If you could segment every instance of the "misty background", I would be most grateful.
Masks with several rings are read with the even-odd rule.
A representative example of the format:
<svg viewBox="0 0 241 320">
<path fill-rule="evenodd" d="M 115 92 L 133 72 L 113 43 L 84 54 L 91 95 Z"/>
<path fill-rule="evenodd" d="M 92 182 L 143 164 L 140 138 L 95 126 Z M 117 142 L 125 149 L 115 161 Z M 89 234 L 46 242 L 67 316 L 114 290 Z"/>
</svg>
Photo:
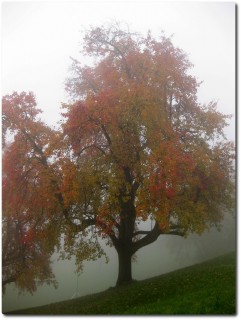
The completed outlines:
<svg viewBox="0 0 241 320">
<path fill-rule="evenodd" d="M 132 262 L 133 275 L 133 279 L 141 280 L 170 272 L 177 269 L 195 264 L 226 253 L 236 250 L 236 228 L 235 217 L 228 213 L 225 217 L 221 231 L 217 231 L 215 228 L 205 232 L 201 236 L 193 234 L 185 239 L 179 236 L 167 235 L 162 235 L 153 243 L 139 250 L 135 256 L 135 261 Z M 4 312 L 37 306 L 52 303 L 102 291 L 114 286 L 116 284 L 118 269 L 118 259 L 117 254 L 114 248 L 103 246 L 110 260 L 106 265 L 104 257 L 95 261 L 85 262 L 83 272 L 78 275 L 76 272 L 75 259 L 58 261 L 58 255 L 57 253 L 52 256 L 52 265 L 54 273 L 58 282 L 58 288 L 56 289 L 52 286 L 45 285 L 39 286 L 36 292 L 32 295 L 29 293 L 19 293 L 14 284 L 8 285 L 2 301 L 3 307 L 2 311 Z M 149 223 L 147 227 L 152 228 Z"/>
<path fill-rule="evenodd" d="M 149 28 L 154 36 L 160 35 L 163 29 L 167 37 L 173 35 L 172 42 L 186 52 L 194 66 L 191 72 L 201 83 L 198 94 L 199 103 L 207 103 L 213 100 L 218 102 L 218 111 L 234 115 L 226 132 L 228 140 L 235 141 L 235 3 L 228 2 L 136 1 L 68 1 L 3 2 L 2 7 L 2 95 L 10 94 L 14 91 L 34 91 L 39 108 L 43 110 L 42 118 L 51 126 L 55 126 L 60 119 L 60 103 L 69 100 L 64 89 L 64 83 L 69 74 L 69 68 L 71 64 L 70 56 L 78 59 L 81 48 L 81 32 L 91 25 L 96 26 L 114 21 L 123 21 L 129 24 L 131 30 L 146 34 Z M 186 239 L 176 236 L 160 236 L 156 242 L 139 250 L 133 263 L 133 278 L 139 280 L 170 272 L 177 269 L 203 261 L 236 249 L 236 221 L 230 214 L 224 218 L 222 231 L 214 229 L 205 232 L 202 236 L 191 235 Z M 52 258 L 52 268 L 58 282 L 58 290 L 44 284 L 33 294 L 19 294 L 14 284 L 8 285 L 2 300 L 2 311 L 4 312 L 71 299 L 75 293 L 84 295 L 105 290 L 115 285 L 118 271 L 118 259 L 114 248 L 104 247 L 110 260 L 107 265 L 104 258 L 91 262 L 84 263 L 83 273 L 78 276 L 75 272 L 75 260 L 59 261 L 57 252 Z"/>
</svg>

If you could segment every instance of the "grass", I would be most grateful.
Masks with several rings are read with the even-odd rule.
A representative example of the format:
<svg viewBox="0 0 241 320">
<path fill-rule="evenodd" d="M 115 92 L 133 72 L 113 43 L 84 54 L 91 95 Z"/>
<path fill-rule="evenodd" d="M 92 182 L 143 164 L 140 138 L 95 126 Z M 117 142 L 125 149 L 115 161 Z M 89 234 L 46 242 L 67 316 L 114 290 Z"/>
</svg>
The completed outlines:
<svg viewBox="0 0 241 320">
<path fill-rule="evenodd" d="M 132 314 L 154 315 L 232 315 L 236 313 L 236 257 L 235 253 L 231 253 L 199 264 L 156 277 L 141 281 L 137 281 L 130 284 L 116 288 L 111 288 L 103 292 L 86 296 L 72 300 L 64 301 L 39 307 L 11 312 L 8 314 L 50 315 L 48 314 L 63 315 L 79 314 L 86 315 L 134 315 Z"/>
</svg>

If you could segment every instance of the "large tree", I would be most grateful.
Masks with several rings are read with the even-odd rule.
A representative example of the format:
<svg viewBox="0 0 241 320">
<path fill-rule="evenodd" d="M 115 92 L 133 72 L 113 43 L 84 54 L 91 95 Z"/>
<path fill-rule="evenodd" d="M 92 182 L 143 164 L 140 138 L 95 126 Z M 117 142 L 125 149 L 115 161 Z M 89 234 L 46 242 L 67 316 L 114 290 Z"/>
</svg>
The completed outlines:
<svg viewBox="0 0 241 320">
<path fill-rule="evenodd" d="M 52 219 L 60 224 L 59 232 L 65 235 L 64 249 L 67 255 L 75 255 L 78 267 L 84 259 L 96 259 L 104 253 L 97 237 L 105 238 L 107 244 L 113 245 L 118 254 L 119 262 L 118 284 L 132 281 L 131 258 L 141 248 L 152 243 L 161 235 L 187 236 L 190 232 L 201 233 L 208 228 L 220 225 L 225 211 L 233 208 L 233 186 L 232 182 L 233 158 L 233 144 L 225 140 L 224 131 L 229 116 L 222 114 L 216 110 L 216 104 L 212 102 L 207 105 L 200 105 L 197 100 L 198 82 L 189 72 L 191 65 L 186 54 L 181 50 L 174 47 L 170 39 L 163 36 L 158 41 L 149 32 L 146 38 L 122 29 L 117 24 L 107 28 L 103 27 L 90 29 L 86 34 L 84 40 L 83 53 L 93 58 L 88 67 L 73 59 L 73 76 L 67 81 L 67 89 L 75 101 L 71 104 L 64 105 L 64 119 L 60 130 L 55 132 L 35 119 L 19 115 L 20 121 L 15 121 L 16 139 L 21 137 L 29 147 L 28 151 L 21 149 L 25 159 L 16 170 L 23 170 L 24 161 L 30 161 L 32 166 L 38 169 L 38 180 L 28 175 L 30 195 L 25 202 L 25 210 L 33 211 L 35 206 L 45 211 L 43 215 L 51 226 Z M 4 114 L 8 129 L 12 120 L 7 106 Z M 41 204 L 35 204 L 36 187 L 41 191 Z M 154 228 L 140 228 L 150 219 L 154 222 Z M 17 128 L 21 124 L 28 129 Z"/>
</svg>

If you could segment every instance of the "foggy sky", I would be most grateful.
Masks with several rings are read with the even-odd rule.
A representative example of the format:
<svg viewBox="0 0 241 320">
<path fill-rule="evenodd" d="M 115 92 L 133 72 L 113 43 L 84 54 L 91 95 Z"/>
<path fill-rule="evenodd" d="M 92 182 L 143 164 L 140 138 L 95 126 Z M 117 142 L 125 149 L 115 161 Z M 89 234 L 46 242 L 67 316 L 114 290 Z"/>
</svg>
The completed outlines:
<svg viewBox="0 0 241 320">
<path fill-rule="evenodd" d="M 2 10 L 2 95 L 10 94 L 14 91 L 34 91 L 39 107 L 44 110 L 43 118 L 49 125 L 55 125 L 59 118 L 61 102 L 66 102 L 68 98 L 64 90 L 64 82 L 67 77 L 71 63 L 70 56 L 78 59 L 81 46 L 81 31 L 90 25 L 97 26 L 110 22 L 114 20 L 127 22 L 132 30 L 140 32 L 145 35 L 149 28 L 157 37 L 163 29 L 167 36 L 173 35 L 173 43 L 188 53 L 190 60 L 194 65 L 192 72 L 200 81 L 204 81 L 200 87 L 198 96 L 201 103 L 207 103 L 212 100 L 218 100 L 218 111 L 229 114 L 235 114 L 235 4 L 230 2 L 180 2 L 140 1 L 111 1 L 45 2 L 3 2 Z M 235 245 L 235 221 L 229 218 L 222 233 L 213 230 L 201 237 L 195 235 L 190 239 L 181 239 L 177 237 L 159 237 L 158 241 L 138 252 L 138 259 L 133 265 L 133 277 L 140 280 L 192 264 L 234 249 Z M 58 290 L 45 286 L 41 287 L 33 297 L 29 294 L 19 296 L 14 285 L 8 286 L 6 295 L 2 298 L 5 311 L 70 299 L 76 290 L 77 280 L 75 271 L 74 261 L 57 262 L 54 255 L 53 260 L 53 268 L 60 286 Z M 103 290 L 115 285 L 117 274 L 117 255 L 113 249 L 108 249 L 110 263 L 106 265 L 103 259 L 85 264 L 84 273 L 79 276 L 78 289 L 81 295 Z M 235 136 L 235 117 L 226 131 L 229 139 L 234 140 Z"/>
<path fill-rule="evenodd" d="M 218 108 L 221 112 L 234 115 L 235 111 L 235 4 L 230 2 L 194 2 L 130 1 L 115 1 L 43 2 L 36 1 L 32 2 L 4 2 L 2 6 L 2 94 L 10 94 L 13 90 L 20 91 L 33 91 L 36 95 L 38 104 L 44 111 L 44 119 L 53 126 L 59 118 L 61 102 L 66 102 L 67 98 L 64 88 L 64 83 L 71 63 L 70 56 L 78 59 L 81 46 L 81 31 L 92 25 L 97 26 L 114 21 L 125 21 L 129 25 L 131 30 L 146 34 L 149 28 L 156 37 L 161 34 L 162 29 L 168 37 L 173 34 L 173 43 L 185 51 L 194 65 L 192 72 L 203 83 L 200 87 L 198 96 L 201 103 L 207 103 L 213 100 L 218 101 Z M 234 116 L 231 122 L 231 127 L 227 129 L 228 138 L 234 140 L 235 133 Z"/>
</svg>

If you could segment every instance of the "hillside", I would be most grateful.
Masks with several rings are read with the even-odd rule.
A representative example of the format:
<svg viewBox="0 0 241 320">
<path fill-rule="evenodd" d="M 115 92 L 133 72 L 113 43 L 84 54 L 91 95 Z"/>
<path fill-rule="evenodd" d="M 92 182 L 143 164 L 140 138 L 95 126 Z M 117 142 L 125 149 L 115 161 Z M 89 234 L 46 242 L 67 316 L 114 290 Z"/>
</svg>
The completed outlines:
<svg viewBox="0 0 241 320">
<path fill-rule="evenodd" d="M 176 271 L 156 277 L 141 281 L 117 288 L 111 288 L 103 292 L 86 296 L 79 298 L 34 308 L 16 311 L 7 314 L 20 314 L 39 315 L 56 314 L 65 315 L 69 314 L 96 315 L 104 314 L 115 315 L 119 314 L 123 315 L 140 314 L 146 315 L 151 314 L 179 315 L 190 314 L 224 314 L 235 314 L 236 310 L 236 257 L 235 253 L 230 253 L 212 260 Z"/>
</svg>

